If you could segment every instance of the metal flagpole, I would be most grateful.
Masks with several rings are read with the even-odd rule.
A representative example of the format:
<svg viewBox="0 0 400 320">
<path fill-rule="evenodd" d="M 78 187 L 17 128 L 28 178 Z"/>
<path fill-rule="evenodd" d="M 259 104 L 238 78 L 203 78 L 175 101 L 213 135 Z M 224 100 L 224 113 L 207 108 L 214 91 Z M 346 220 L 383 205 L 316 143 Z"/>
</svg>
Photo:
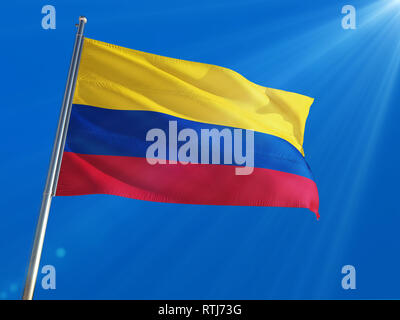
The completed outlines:
<svg viewBox="0 0 400 320">
<path fill-rule="evenodd" d="M 27 275 L 22 300 L 31 300 L 33 297 L 40 261 L 51 202 L 53 196 L 55 195 L 60 167 L 64 148 L 72 104 L 73 97 L 79 65 L 83 41 L 83 33 L 87 19 L 82 16 L 79 19 L 79 23 L 68 75 L 64 96 L 63 100 L 55 139 L 53 148 L 45 187 L 43 195 L 39 217 L 35 233 L 34 241 Z"/>
</svg>

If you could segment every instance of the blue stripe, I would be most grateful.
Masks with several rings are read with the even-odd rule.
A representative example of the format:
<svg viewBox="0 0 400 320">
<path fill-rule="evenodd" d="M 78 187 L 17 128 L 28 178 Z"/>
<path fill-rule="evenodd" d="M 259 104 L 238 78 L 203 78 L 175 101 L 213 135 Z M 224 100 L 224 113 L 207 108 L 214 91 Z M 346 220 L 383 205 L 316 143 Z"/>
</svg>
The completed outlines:
<svg viewBox="0 0 400 320">
<path fill-rule="evenodd" d="M 106 109 L 82 105 L 73 105 L 71 115 L 65 149 L 67 151 L 84 154 L 144 157 L 146 157 L 146 150 L 154 142 L 146 141 L 146 133 L 153 128 L 159 128 L 168 134 L 169 121 L 177 121 L 178 131 L 187 128 L 194 129 L 200 138 L 200 129 L 214 129 L 221 130 L 225 128 L 233 130 L 234 128 L 187 120 L 161 113 L 149 111 L 123 110 Z M 300 175 L 312 179 L 312 175 L 308 165 L 302 155 L 295 147 L 285 140 L 275 136 L 254 131 L 254 167 L 265 168 Z M 245 150 L 245 133 L 243 129 L 242 139 L 243 143 L 242 149 Z M 221 143 L 221 161 L 223 165 L 223 143 Z M 201 148 L 199 144 L 199 163 L 200 161 Z M 184 142 L 178 142 L 178 149 Z M 234 161 L 233 165 L 238 165 Z"/>
</svg>

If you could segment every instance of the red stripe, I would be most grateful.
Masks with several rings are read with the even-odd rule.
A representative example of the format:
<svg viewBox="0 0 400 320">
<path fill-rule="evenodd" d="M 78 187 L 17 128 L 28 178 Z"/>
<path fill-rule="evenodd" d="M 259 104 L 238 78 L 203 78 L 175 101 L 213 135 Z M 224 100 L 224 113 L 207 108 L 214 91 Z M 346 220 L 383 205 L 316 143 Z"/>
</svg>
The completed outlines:
<svg viewBox="0 0 400 320">
<path fill-rule="evenodd" d="M 199 164 L 162 164 L 152 165 L 148 164 L 145 158 L 78 154 L 70 152 L 64 152 L 56 196 L 66 196 L 90 194 L 108 194 L 143 200 L 176 203 L 218 205 L 261 206 L 296 207 L 308 208 L 318 216 L 318 194 L 316 184 L 310 179 L 294 174 L 256 167 L 251 175 L 235 175 L 235 166 L 227 165 Z"/>
</svg>

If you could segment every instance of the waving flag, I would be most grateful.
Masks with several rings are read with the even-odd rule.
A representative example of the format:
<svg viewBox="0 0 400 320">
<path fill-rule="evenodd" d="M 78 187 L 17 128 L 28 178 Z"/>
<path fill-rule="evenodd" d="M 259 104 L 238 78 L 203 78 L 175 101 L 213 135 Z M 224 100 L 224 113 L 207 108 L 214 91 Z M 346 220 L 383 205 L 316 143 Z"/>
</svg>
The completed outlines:
<svg viewBox="0 0 400 320">
<path fill-rule="evenodd" d="M 318 215 L 318 192 L 309 167 L 304 159 L 303 142 L 305 123 L 313 99 L 302 95 L 264 87 L 252 83 L 234 71 L 217 66 L 163 57 L 84 38 L 81 60 L 56 195 L 61 196 L 92 194 L 109 194 L 144 200 L 176 203 L 222 205 L 302 207 L 309 209 Z M 204 132 L 210 135 L 204 139 Z"/>
</svg>

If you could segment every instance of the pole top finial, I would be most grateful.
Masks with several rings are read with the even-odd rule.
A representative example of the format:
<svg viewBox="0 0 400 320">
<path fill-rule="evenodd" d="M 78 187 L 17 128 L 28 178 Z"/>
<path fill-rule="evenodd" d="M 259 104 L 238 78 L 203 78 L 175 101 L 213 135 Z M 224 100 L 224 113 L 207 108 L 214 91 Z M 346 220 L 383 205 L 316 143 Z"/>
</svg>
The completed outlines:
<svg viewBox="0 0 400 320">
<path fill-rule="evenodd" d="M 79 21 L 81 21 L 86 24 L 87 22 L 87 18 L 84 16 L 80 16 L 79 19 Z"/>
</svg>

